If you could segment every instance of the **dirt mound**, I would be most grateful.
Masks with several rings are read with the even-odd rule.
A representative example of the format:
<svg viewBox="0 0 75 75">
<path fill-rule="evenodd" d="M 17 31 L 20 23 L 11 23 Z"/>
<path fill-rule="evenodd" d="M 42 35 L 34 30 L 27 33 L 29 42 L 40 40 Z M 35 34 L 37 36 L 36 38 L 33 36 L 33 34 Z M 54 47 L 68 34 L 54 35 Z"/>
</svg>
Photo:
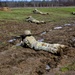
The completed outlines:
<svg viewBox="0 0 75 75">
<path fill-rule="evenodd" d="M 8 7 L 2 7 L 1 6 L 0 11 L 9 11 L 12 10 Z"/>
</svg>

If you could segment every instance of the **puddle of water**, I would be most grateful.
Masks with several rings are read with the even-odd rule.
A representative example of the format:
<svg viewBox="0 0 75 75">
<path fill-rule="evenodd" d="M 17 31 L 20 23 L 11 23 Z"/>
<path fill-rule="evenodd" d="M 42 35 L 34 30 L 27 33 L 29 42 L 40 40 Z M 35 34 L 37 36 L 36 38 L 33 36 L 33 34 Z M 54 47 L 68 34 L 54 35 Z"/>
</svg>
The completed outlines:
<svg viewBox="0 0 75 75">
<path fill-rule="evenodd" d="M 46 32 L 45 30 L 44 32 L 43 32 L 40 34 L 41 36 L 47 33 Z"/>
<path fill-rule="evenodd" d="M 71 26 L 71 24 L 64 24 L 64 26 Z"/>
<path fill-rule="evenodd" d="M 41 42 L 45 40 L 44 39 L 40 39 L 37 41 Z"/>
<path fill-rule="evenodd" d="M 17 43 L 19 44 L 16 44 L 16 46 L 21 46 L 21 43 Z"/>
<path fill-rule="evenodd" d="M 44 69 L 49 70 L 51 69 L 49 65 L 46 65 L 46 68 Z"/>
<path fill-rule="evenodd" d="M 47 33 L 48 32 L 52 31 L 52 29 L 51 29 L 47 31 L 45 31 L 40 34 L 41 36 Z"/>
<path fill-rule="evenodd" d="M 54 29 L 62 29 L 62 27 L 60 26 L 58 27 L 54 27 Z"/>
<path fill-rule="evenodd" d="M 75 38 L 72 38 L 72 41 L 75 41 Z"/>
<path fill-rule="evenodd" d="M 8 41 L 10 43 L 16 40 L 17 39 L 12 39 Z"/>
</svg>

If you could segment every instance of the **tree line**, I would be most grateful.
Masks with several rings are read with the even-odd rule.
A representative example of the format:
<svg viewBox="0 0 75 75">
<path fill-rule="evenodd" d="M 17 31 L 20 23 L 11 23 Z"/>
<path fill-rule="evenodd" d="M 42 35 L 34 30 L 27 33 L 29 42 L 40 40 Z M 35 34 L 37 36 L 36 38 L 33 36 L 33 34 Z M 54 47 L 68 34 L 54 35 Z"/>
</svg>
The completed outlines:
<svg viewBox="0 0 75 75">
<path fill-rule="evenodd" d="M 23 0 L 19 1 L 13 1 L 15 0 L 10 1 L 6 0 L 7 1 L 0 1 L 0 7 L 48 7 L 61 6 L 75 6 L 75 0 L 44 0 L 40 1 L 40 0 L 39 1 L 37 0 L 25 1 L 27 0 L 23 1 L 25 0 L 21 1 Z"/>
</svg>

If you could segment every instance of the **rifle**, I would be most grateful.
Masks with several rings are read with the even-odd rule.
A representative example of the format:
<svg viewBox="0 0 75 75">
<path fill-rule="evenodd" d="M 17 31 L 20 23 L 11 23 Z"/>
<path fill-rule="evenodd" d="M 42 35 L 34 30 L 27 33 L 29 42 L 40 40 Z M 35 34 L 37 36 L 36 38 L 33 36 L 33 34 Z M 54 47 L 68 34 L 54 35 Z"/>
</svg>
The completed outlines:
<svg viewBox="0 0 75 75">
<path fill-rule="evenodd" d="M 21 34 L 23 35 L 16 36 L 12 36 L 12 39 L 8 40 L 9 43 L 13 43 L 18 39 L 20 39 L 22 42 L 23 40 L 26 36 L 31 36 L 29 35 Z M 41 36 L 43 35 L 50 31 L 51 30 L 46 30 L 44 31 L 43 31 L 39 33 L 35 34 L 30 34 L 33 36 L 43 37 Z M 44 39 L 40 39 L 39 41 L 44 41 Z M 46 39 L 45 38 L 45 40 L 46 40 Z"/>
<path fill-rule="evenodd" d="M 18 36 L 12 36 L 12 39 L 11 39 L 7 42 L 11 43 L 15 42 L 17 39 L 21 39 L 23 42 L 23 40 L 25 37 L 25 35 L 20 35 Z"/>
</svg>

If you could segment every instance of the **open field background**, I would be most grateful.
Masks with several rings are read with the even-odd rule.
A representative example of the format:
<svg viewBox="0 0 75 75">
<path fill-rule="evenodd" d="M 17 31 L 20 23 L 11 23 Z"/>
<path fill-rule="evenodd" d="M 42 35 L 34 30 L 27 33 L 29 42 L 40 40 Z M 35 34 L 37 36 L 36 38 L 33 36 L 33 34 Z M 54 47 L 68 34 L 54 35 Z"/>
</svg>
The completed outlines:
<svg viewBox="0 0 75 75">
<path fill-rule="evenodd" d="M 70 14 L 74 11 L 75 11 L 75 7 L 65 7 L 57 8 L 59 7 L 55 7 L 53 8 L 36 8 L 39 10 L 43 12 L 49 12 L 49 15 L 46 15 L 34 14 L 31 12 L 35 9 L 33 8 L 11 8 L 11 11 L 0 11 L 0 75 L 75 75 L 75 15 Z M 16 46 L 16 44 L 21 41 L 18 41 L 18 40 L 13 44 L 8 43 L 9 40 L 12 39 L 12 36 L 23 34 L 25 29 L 29 29 L 33 32 L 31 33 L 37 33 L 48 30 L 49 32 L 45 34 L 40 37 L 40 35 L 35 36 L 35 37 L 37 40 L 42 38 L 46 40 L 43 41 L 50 43 L 57 43 L 64 44 L 68 46 L 68 49 L 64 51 L 63 55 L 61 56 L 54 55 L 50 53 L 42 51 L 36 51 L 32 49 L 26 48 L 24 48 L 20 46 Z M 50 21 L 52 21 L 45 24 L 37 24 L 25 22 L 25 18 L 29 17 L 27 16 L 32 16 L 38 20 Z M 46 70 L 47 64 L 50 68 L 50 70 L 48 71 Z M 63 27 L 60 29 L 53 29 L 56 27 Z"/>
<path fill-rule="evenodd" d="M 6 20 L 13 20 L 20 21 L 24 21 L 25 18 L 31 15 L 36 18 L 42 20 L 40 19 L 45 20 L 49 20 L 47 19 L 51 20 L 58 21 L 58 22 L 62 20 L 67 19 L 68 21 L 68 18 L 74 18 L 75 16 L 71 15 L 71 12 L 74 11 L 75 11 L 75 7 L 62 7 L 60 8 L 57 7 L 53 8 L 43 8 L 45 9 L 41 8 L 36 8 L 43 12 L 48 12 L 51 14 L 47 16 L 37 15 L 39 14 L 35 15 L 37 14 L 32 14 L 32 10 L 33 12 L 34 8 L 22 8 L 10 9 L 12 10 L 7 12 L 1 11 L 0 12 L 0 19 L 3 20 L 1 19 Z M 67 22 L 67 21 L 66 20 L 66 22 Z"/>
</svg>

